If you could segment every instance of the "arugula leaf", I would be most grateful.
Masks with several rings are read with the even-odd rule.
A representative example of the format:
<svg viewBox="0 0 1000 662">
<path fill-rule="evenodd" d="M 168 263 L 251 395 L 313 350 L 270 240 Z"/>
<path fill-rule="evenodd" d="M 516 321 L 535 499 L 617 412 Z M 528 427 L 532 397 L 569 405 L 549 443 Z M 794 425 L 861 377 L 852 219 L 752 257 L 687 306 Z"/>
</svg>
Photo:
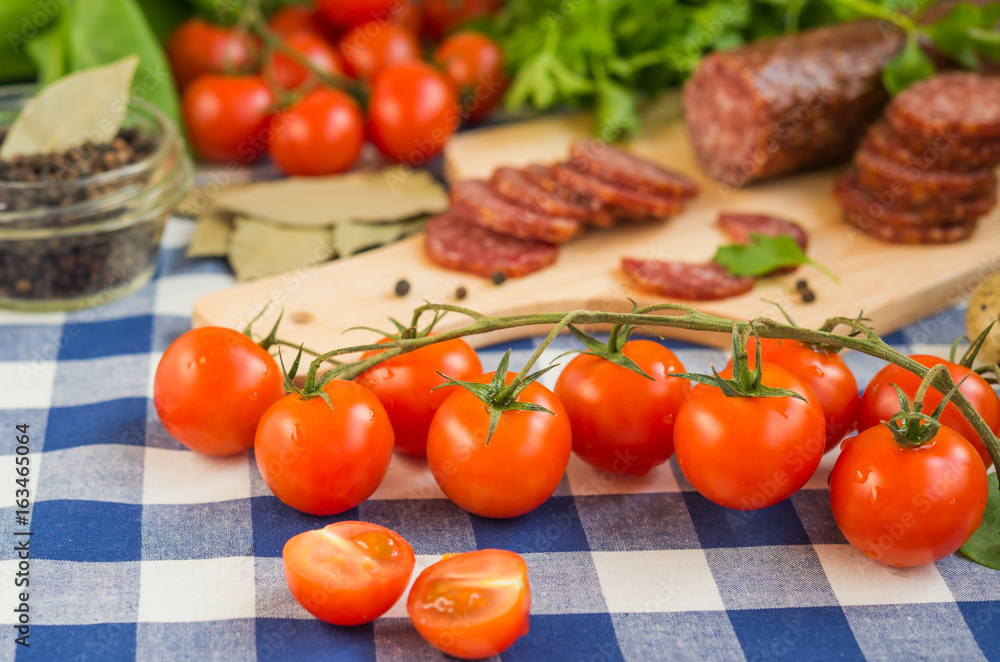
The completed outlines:
<svg viewBox="0 0 1000 662">
<path fill-rule="evenodd" d="M 996 472 L 989 476 L 988 500 L 981 526 L 960 549 L 960 553 L 975 562 L 987 567 L 1000 570 L 1000 489 Z"/>
<path fill-rule="evenodd" d="M 725 245 L 718 248 L 713 260 L 724 267 L 733 275 L 758 277 L 767 275 L 780 268 L 808 264 L 814 266 L 834 281 L 839 282 L 838 278 L 825 267 L 807 257 L 791 236 L 782 234 L 774 236 L 750 233 L 750 243 Z"/>
<path fill-rule="evenodd" d="M 914 83 L 935 75 L 935 69 L 933 64 L 920 46 L 917 32 L 909 34 L 903 50 L 887 62 L 882 74 L 883 83 L 888 92 L 894 96 Z"/>
</svg>

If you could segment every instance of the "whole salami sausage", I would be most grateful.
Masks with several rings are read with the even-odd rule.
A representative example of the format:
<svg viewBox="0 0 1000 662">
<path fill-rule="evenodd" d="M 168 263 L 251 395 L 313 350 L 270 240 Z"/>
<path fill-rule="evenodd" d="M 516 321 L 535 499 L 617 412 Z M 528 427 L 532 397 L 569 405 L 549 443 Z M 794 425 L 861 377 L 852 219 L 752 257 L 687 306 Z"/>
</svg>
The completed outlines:
<svg viewBox="0 0 1000 662">
<path fill-rule="evenodd" d="M 888 97 L 879 77 L 884 64 L 903 46 L 903 34 L 873 21 L 861 21 L 808 30 L 799 34 L 759 41 L 739 48 L 713 53 L 705 57 L 684 88 L 683 99 L 686 123 L 694 151 L 705 172 L 717 180 L 736 187 L 761 179 L 832 163 L 848 158 L 869 125 L 878 117 Z"/>
</svg>

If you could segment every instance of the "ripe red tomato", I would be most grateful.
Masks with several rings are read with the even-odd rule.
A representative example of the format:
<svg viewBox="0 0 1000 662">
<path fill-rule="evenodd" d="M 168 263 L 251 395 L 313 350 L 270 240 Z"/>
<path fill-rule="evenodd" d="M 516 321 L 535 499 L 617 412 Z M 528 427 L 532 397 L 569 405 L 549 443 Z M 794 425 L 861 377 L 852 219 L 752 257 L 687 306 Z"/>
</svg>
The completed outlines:
<svg viewBox="0 0 1000 662">
<path fill-rule="evenodd" d="M 802 342 L 786 339 L 782 340 L 763 338 L 761 342 L 761 353 L 763 362 L 779 365 L 801 379 L 813 390 L 824 410 L 827 437 L 825 451 L 833 449 L 845 436 L 855 428 L 858 413 L 859 389 L 854 375 L 838 353 L 823 350 Z M 746 344 L 751 368 L 755 363 L 756 339 L 751 336 Z"/>
<path fill-rule="evenodd" d="M 211 24 L 199 18 L 193 18 L 180 23 L 166 42 L 166 51 L 176 83 L 181 90 L 201 75 L 208 73 L 238 72 L 246 70 L 252 63 L 252 56 L 256 44 L 246 35 L 240 35 L 231 29 Z"/>
<path fill-rule="evenodd" d="M 517 401 L 538 404 L 552 412 L 507 411 L 503 413 L 491 439 L 487 442 L 489 427 L 489 413 L 481 400 L 465 389 L 456 389 L 441 405 L 433 419 L 428 433 L 427 450 L 428 464 L 437 483 L 451 500 L 469 512 L 486 517 L 499 518 L 515 517 L 534 510 L 552 495 L 565 472 L 572 446 L 571 429 L 566 412 L 554 394 L 535 381 L 518 395 Z M 470 381 L 488 383 L 494 375 L 490 373 Z M 508 372 L 505 380 L 508 385 L 516 373 Z"/>
<path fill-rule="evenodd" d="M 453 30 L 471 21 L 488 17 L 498 11 L 502 3 L 498 0 L 424 0 L 422 9 L 423 13 L 423 27 L 425 35 L 435 42 Z"/>
<path fill-rule="evenodd" d="M 274 495 L 291 507 L 312 515 L 334 515 L 355 507 L 371 495 L 385 476 L 391 456 L 393 443 L 392 427 L 382 405 L 372 393 L 354 382 L 333 379 L 324 389 L 333 407 L 319 397 L 304 400 L 294 393 L 277 401 L 260 419 L 254 444 L 256 461 L 262 476 Z"/>
<path fill-rule="evenodd" d="M 435 413 L 441 405 L 458 387 L 434 388 L 448 381 L 437 373 L 462 381 L 470 381 L 483 373 L 481 363 L 474 349 L 461 338 L 433 344 L 386 361 L 362 373 L 355 381 L 372 391 L 385 407 L 395 432 L 395 450 L 418 455 L 426 455 L 428 430 Z M 366 352 L 361 359 L 368 358 L 378 352 Z"/>
<path fill-rule="evenodd" d="M 183 334 L 167 348 L 157 367 L 154 379 L 154 405 L 160 419 L 167 431 L 186 447 L 205 454 L 223 456 L 241 452 L 252 448 L 258 421 L 267 409 L 284 396 L 283 375 L 270 354 L 242 333 L 222 327 L 201 327 Z"/>
<path fill-rule="evenodd" d="M 420 45 L 415 35 L 402 25 L 395 23 L 368 23 L 356 27 L 345 34 L 339 42 L 339 50 L 347 67 L 347 72 L 356 78 L 369 80 L 387 67 L 405 62 L 421 60 Z"/>
<path fill-rule="evenodd" d="M 414 552 L 408 542 L 392 530 L 373 524 L 355 521 L 340 521 L 317 530 L 303 532 L 290 539 L 284 546 L 282 555 L 285 578 L 293 597 L 303 608 L 322 621 L 343 626 L 350 626 L 370 622 L 390 609 L 405 591 L 415 564 Z"/>
<path fill-rule="evenodd" d="M 650 380 L 605 359 L 591 354 L 580 354 L 565 367 L 556 384 L 555 393 L 565 408 L 572 427 L 572 444 L 574 452 L 584 461 L 598 469 L 619 474 L 645 475 L 652 468 L 666 461 L 674 452 L 673 439 L 675 416 L 691 386 L 687 380 L 669 377 L 670 373 L 684 372 L 684 367 L 671 350 L 649 340 L 631 340 L 624 345 L 622 353 L 654 379 Z"/>
<path fill-rule="evenodd" d="M 737 510 L 755 510 L 776 504 L 799 490 L 814 473 L 824 452 L 826 436 L 823 410 L 817 397 L 803 381 L 780 366 L 764 363 L 762 381 L 765 386 L 792 390 L 806 398 L 806 402 L 792 397 L 726 397 L 718 387 L 696 384 L 682 404 L 676 418 L 674 440 L 678 463 L 685 476 L 698 492 L 714 503 Z M 732 377 L 732 370 L 728 368 L 720 373 L 725 378 Z"/>
<path fill-rule="evenodd" d="M 422 165 L 440 152 L 448 139 L 457 128 L 459 113 L 454 92 L 449 82 L 439 73 L 424 62 L 413 62 L 395 65 L 384 70 L 375 77 L 369 101 L 369 128 L 371 139 L 382 154 L 390 159 L 416 166 Z"/>
<path fill-rule="evenodd" d="M 195 80 L 184 92 L 182 102 L 184 119 L 193 148 L 205 160 L 220 162 L 233 160 L 250 163 L 266 150 L 269 120 L 274 98 L 261 76 L 241 76 L 231 77 L 207 74 Z"/>
<path fill-rule="evenodd" d="M 465 659 L 478 659 L 497 655 L 507 649 L 528 632 L 531 596 L 526 561 L 516 553 L 497 549 L 486 549 L 458 554 L 447 554 L 438 562 L 425 569 L 417 578 L 407 598 L 407 612 L 417 631 L 430 643 L 448 655 Z"/>
<path fill-rule="evenodd" d="M 286 45 L 303 55 L 319 70 L 328 75 L 343 74 L 345 70 L 344 64 L 338 52 L 321 37 L 311 32 L 298 32 L 286 38 Z M 272 55 L 266 66 L 269 72 L 283 89 L 294 89 L 314 78 L 311 72 L 288 56 L 277 52 Z"/>
<path fill-rule="evenodd" d="M 394 16 L 394 10 L 398 12 L 402 0 L 317 0 L 318 11 L 335 27 L 344 30 L 372 21 L 386 23 Z"/>
<path fill-rule="evenodd" d="M 838 526 L 850 544 L 870 558 L 886 565 L 906 567 L 931 563 L 955 552 L 979 527 L 986 507 L 988 486 L 986 473 L 975 449 L 962 435 L 942 425 L 932 440 L 918 447 L 905 448 L 896 443 L 891 431 L 883 425 L 876 425 L 845 441 L 830 477 L 831 508 Z"/>
<path fill-rule="evenodd" d="M 502 55 L 499 45 L 492 39 L 480 33 L 467 31 L 455 33 L 444 40 L 435 52 L 434 61 L 441 66 L 459 94 L 461 101 L 463 117 L 473 123 L 485 118 L 501 100 L 508 84 L 508 80 L 503 68 Z"/>
<path fill-rule="evenodd" d="M 283 113 L 275 123 L 275 128 L 268 149 L 273 159 L 286 174 L 297 176 L 316 176 L 343 172 L 352 166 L 360 153 L 364 140 L 363 118 L 357 103 L 347 94 L 340 90 L 322 87 L 313 90 Z"/>
<path fill-rule="evenodd" d="M 912 402 L 921 381 L 916 375 L 893 364 L 886 366 L 872 378 L 861 397 L 858 418 L 858 429 L 862 430 L 879 425 L 880 421 L 887 420 L 900 409 L 899 397 L 891 384 L 897 384 Z M 959 388 L 962 393 L 995 433 L 1000 432 L 1000 399 L 989 383 L 973 371 L 941 358 L 927 355 L 914 355 L 910 358 L 929 368 L 938 364 L 946 365 L 950 375 L 956 383 L 968 376 Z M 959 433 L 973 444 L 987 468 L 992 465 L 992 461 L 979 435 L 953 403 L 949 403 L 939 418 L 941 423 Z M 926 414 L 932 412 L 942 400 L 942 394 L 935 389 L 927 389 L 923 409 Z"/>
<path fill-rule="evenodd" d="M 307 5 L 290 5 L 279 10 L 272 15 L 268 21 L 269 28 L 280 36 L 287 38 L 294 34 L 302 32 L 308 32 L 329 40 L 333 36 L 332 31 L 314 9 Z"/>
</svg>

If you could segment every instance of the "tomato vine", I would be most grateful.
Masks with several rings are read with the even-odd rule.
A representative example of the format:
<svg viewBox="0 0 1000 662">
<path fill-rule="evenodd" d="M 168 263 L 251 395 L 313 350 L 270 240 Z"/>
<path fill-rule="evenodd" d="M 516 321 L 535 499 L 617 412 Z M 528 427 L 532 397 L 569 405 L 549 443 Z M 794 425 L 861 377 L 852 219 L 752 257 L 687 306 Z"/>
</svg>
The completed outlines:
<svg viewBox="0 0 1000 662">
<path fill-rule="evenodd" d="M 333 379 L 352 379 L 378 364 L 397 356 L 438 342 L 513 328 L 544 325 L 553 327 L 508 387 L 513 392 L 524 384 L 532 374 L 531 369 L 560 331 L 572 325 L 610 325 L 614 328 L 628 326 L 652 328 L 663 327 L 708 332 L 746 334 L 752 329 L 760 338 L 787 339 L 831 347 L 851 349 L 896 365 L 922 378 L 929 372 L 928 368 L 894 349 L 859 317 L 831 317 L 818 329 L 807 329 L 765 318 L 740 321 L 709 315 L 684 304 L 666 303 L 637 308 L 627 313 L 581 310 L 490 317 L 468 308 L 446 304 L 427 303 L 414 310 L 410 325 L 400 333 L 400 338 L 386 342 L 340 348 L 318 355 L 310 364 L 306 381 L 320 388 Z M 982 438 L 994 463 L 1000 466 L 1000 440 L 961 392 L 955 391 L 952 401 Z M 417 336 L 417 330 L 424 315 L 432 314 L 439 319 L 446 312 L 468 317 L 471 321 L 463 326 L 431 335 Z M 316 377 L 323 364 L 334 358 L 373 350 L 384 350 L 367 358 L 332 368 L 317 381 Z M 931 376 L 930 385 L 942 393 L 949 393 L 956 385 L 946 370 Z M 834 332 L 839 328 L 849 329 L 846 333 Z"/>
</svg>

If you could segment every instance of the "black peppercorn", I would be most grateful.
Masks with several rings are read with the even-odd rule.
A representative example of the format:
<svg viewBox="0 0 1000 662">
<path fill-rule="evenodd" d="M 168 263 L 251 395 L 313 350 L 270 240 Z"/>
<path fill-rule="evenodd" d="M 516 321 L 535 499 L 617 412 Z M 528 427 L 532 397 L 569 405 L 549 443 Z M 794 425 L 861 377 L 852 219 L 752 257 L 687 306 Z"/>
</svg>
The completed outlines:
<svg viewBox="0 0 1000 662">
<path fill-rule="evenodd" d="M 467 289 L 463 286 L 459 286 L 455 291 L 455 299 L 460 300 L 464 300 L 467 295 Z"/>
<path fill-rule="evenodd" d="M 492 274 L 491 278 L 492 282 L 496 285 L 500 285 L 504 283 L 507 278 L 505 274 L 501 271 L 497 271 Z"/>
<path fill-rule="evenodd" d="M 400 279 L 395 285 L 395 289 L 394 289 L 396 296 L 403 297 L 409 293 L 410 289 L 410 283 L 405 279 Z"/>
<path fill-rule="evenodd" d="M 40 219 L 9 221 L 4 226 L 11 229 L 55 229 L 100 222 L 121 214 L 124 209 L 111 205 L 98 211 L 59 211 L 102 198 L 119 189 L 144 184 L 153 173 L 147 170 L 128 177 L 112 177 L 101 182 L 81 185 L 78 180 L 144 160 L 155 152 L 159 144 L 156 138 L 133 128 L 124 128 L 110 143 L 98 145 L 88 142 L 61 153 L 15 157 L 0 161 L 0 211 L 15 212 L 38 209 L 52 210 Z M 0 242 L 0 297 L 35 300 L 76 298 L 94 294 L 131 281 L 152 264 L 159 240 L 160 227 L 150 223 L 140 223 L 106 232 Z M 45 185 L 27 187 L 5 186 L 6 183 L 38 182 Z M 6 129 L 0 129 L 0 144 L 6 136 Z"/>
</svg>

